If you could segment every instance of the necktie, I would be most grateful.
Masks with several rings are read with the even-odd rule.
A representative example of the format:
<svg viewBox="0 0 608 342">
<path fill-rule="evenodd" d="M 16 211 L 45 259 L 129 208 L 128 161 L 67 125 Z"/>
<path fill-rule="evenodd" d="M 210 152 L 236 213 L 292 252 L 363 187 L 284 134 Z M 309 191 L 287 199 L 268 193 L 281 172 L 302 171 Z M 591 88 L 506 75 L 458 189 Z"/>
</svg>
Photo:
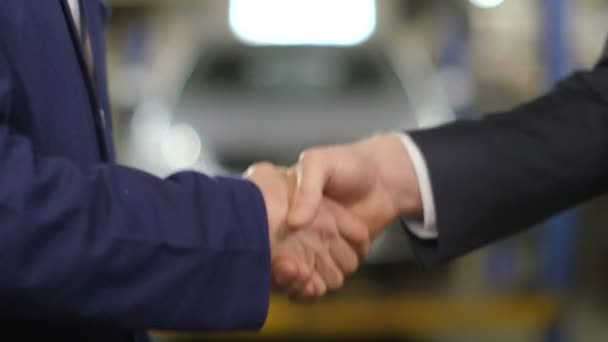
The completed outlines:
<svg viewBox="0 0 608 342">
<path fill-rule="evenodd" d="M 72 18 L 72 20 L 77 30 L 78 35 L 88 75 L 94 82 L 94 66 L 91 46 L 89 34 L 87 28 L 86 18 L 83 11 L 79 0 L 68 0 L 68 3 Z"/>
</svg>

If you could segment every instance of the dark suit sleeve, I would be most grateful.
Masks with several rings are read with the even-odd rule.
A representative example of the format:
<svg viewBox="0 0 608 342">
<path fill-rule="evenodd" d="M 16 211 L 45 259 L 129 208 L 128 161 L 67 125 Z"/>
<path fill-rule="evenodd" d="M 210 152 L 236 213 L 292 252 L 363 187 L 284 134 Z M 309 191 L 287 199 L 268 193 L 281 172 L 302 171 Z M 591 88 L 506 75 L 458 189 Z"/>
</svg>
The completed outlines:
<svg viewBox="0 0 608 342">
<path fill-rule="evenodd" d="M 193 172 L 180 173 L 163 180 L 132 169 L 111 165 L 104 165 L 83 169 L 64 159 L 37 155 L 29 140 L 0 123 L 0 298 L 2 315 L 23 314 L 49 319 L 74 316 L 112 322 L 133 328 L 200 329 L 208 330 L 258 328 L 265 321 L 269 292 L 269 253 L 266 211 L 260 192 L 251 182 L 233 178 L 212 178 Z M 0 113 L 7 113 L 10 107 L 10 93 L 14 90 L 6 63 L 0 61 Z"/>
<path fill-rule="evenodd" d="M 436 205 L 437 221 L 440 238 L 435 241 L 423 241 L 412 237 L 413 246 L 417 255 L 428 264 L 453 258 L 529 227 L 561 211 L 608 191 L 608 58 L 603 58 L 594 70 L 577 73 L 566 79 L 548 94 L 505 113 L 487 116 L 484 120 L 458 122 L 434 129 L 412 132 L 411 136 L 423 154 L 428 166 Z"/>
</svg>

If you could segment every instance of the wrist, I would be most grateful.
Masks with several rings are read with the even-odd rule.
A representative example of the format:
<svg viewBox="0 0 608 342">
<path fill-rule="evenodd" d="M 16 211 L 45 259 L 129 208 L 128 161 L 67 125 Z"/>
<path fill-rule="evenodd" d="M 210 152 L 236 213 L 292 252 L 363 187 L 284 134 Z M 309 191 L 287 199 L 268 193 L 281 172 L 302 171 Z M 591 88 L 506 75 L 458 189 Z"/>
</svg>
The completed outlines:
<svg viewBox="0 0 608 342">
<path fill-rule="evenodd" d="M 363 148 L 372 162 L 377 168 L 377 173 L 383 186 L 392 200 L 397 211 L 396 215 L 404 215 L 416 218 L 422 218 L 423 214 L 423 206 L 421 193 L 418 180 L 412 160 L 398 133 L 387 133 L 374 136 L 362 142 Z"/>
<path fill-rule="evenodd" d="M 247 171 L 244 176 L 257 187 L 263 200 L 267 221 L 269 240 L 271 249 L 280 238 L 284 231 L 285 223 L 287 212 L 287 204 L 285 199 L 287 195 L 281 183 L 276 183 L 276 179 L 282 181 L 283 176 L 282 172 L 275 168 L 271 165 L 266 163 L 258 163 Z"/>
</svg>

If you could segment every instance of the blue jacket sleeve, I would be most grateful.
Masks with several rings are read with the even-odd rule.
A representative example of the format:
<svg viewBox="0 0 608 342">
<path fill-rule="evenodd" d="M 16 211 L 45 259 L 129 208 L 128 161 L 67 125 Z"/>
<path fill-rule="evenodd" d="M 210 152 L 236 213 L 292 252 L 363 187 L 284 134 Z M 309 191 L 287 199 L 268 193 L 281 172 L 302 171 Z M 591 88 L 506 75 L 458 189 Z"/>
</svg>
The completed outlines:
<svg viewBox="0 0 608 342">
<path fill-rule="evenodd" d="M 180 173 L 163 180 L 135 170 L 114 165 L 98 165 L 84 170 L 68 160 L 37 155 L 27 137 L 14 134 L 7 125 L 0 124 L 0 300 L 3 313 L 24 313 L 52 318 L 62 315 L 112 321 L 131 328 L 190 329 L 213 330 L 259 328 L 265 320 L 269 293 L 269 251 L 266 212 L 261 194 L 251 182 L 235 178 L 212 178 L 193 172 Z M 0 62 L 0 115 L 9 105 L 10 80 Z"/>
</svg>

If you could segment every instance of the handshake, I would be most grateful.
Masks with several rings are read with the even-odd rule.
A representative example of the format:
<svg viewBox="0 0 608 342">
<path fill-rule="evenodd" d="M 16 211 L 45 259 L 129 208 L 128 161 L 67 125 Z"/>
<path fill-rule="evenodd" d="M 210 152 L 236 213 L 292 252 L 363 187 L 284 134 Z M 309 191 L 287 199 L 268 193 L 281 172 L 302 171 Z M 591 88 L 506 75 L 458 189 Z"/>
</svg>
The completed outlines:
<svg viewBox="0 0 608 342">
<path fill-rule="evenodd" d="M 346 276 L 356 271 L 360 262 L 369 252 L 371 242 L 388 224 L 401 215 L 419 219 L 422 215 L 422 202 L 415 171 L 409 156 L 398 134 L 383 134 L 350 144 L 313 148 L 302 153 L 299 162 L 290 168 L 281 167 L 266 163 L 254 164 L 244 175 L 261 189 L 267 211 L 271 254 L 273 287 L 296 299 L 310 299 L 322 296 L 329 290 L 342 288 Z"/>
</svg>

